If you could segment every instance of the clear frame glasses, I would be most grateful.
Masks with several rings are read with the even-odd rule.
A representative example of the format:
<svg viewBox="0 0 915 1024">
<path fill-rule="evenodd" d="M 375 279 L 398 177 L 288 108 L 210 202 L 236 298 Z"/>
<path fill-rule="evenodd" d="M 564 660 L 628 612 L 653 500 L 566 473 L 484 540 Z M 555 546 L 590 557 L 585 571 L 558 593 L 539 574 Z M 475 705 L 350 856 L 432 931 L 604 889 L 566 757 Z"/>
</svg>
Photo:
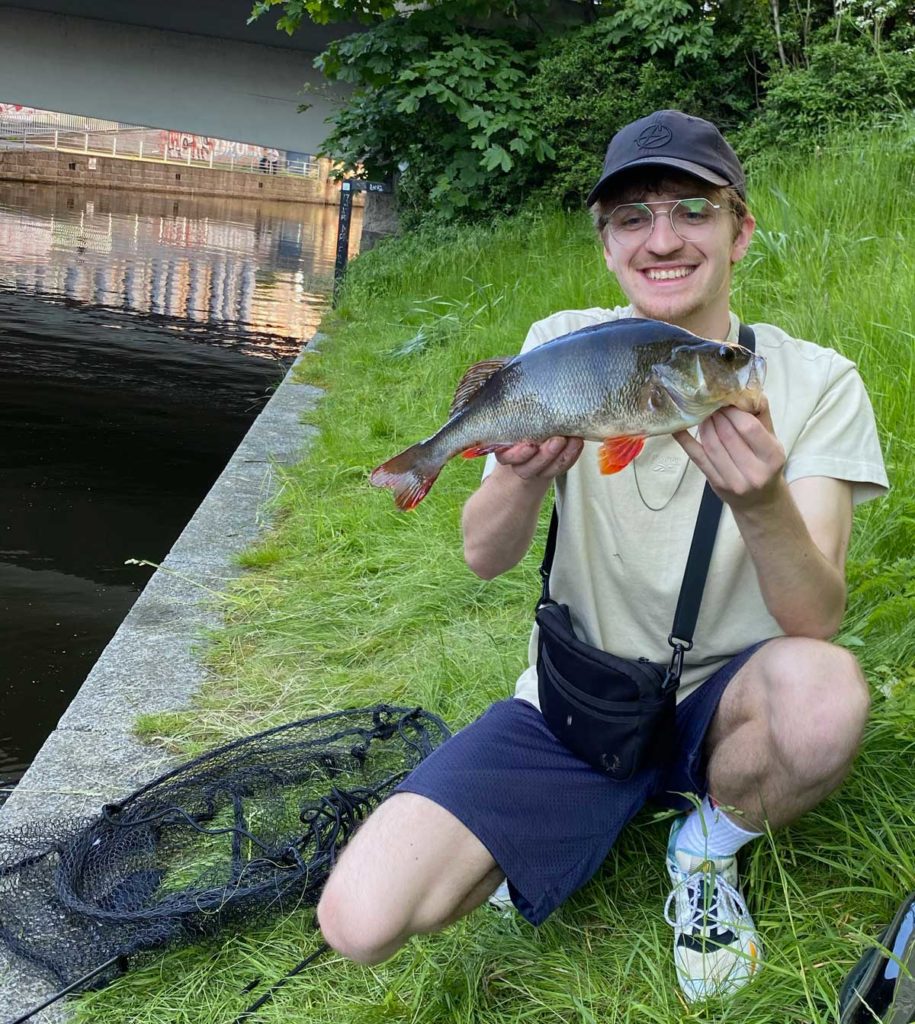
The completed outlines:
<svg viewBox="0 0 915 1024">
<path fill-rule="evenodd" d="M 654 202 L 627 203 L 615 207 L 607 217 L 607 225 L 613 238 L 622 245 L 631 246 L 643 243 L 652 234 L 656 216 L 667 216 L 673 231 L 684 241 L 700 241 L 708 237 L 714 229 L 721 206 L 706 198 L 698 197 Z M 660 206 L 668 209 L 652 209 Z"/>
</svg>

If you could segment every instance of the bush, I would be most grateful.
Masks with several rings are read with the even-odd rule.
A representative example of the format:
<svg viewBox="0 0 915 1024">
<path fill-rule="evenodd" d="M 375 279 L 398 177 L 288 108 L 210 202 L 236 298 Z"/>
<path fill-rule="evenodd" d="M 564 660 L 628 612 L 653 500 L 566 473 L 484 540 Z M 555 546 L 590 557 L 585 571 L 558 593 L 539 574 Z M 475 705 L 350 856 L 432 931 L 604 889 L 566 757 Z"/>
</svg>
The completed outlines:
<svg viewBox="0 0 915 1024">
<path fill-rule="evenodd" d="M 534 46 L 528 33 L 504 30 L 501 38 L 491 31 L 458 25 L 441 9 L 432 9 L 378 23 L 366 32 L 334 41 L 316 62 L 328 78 L 351 83 L 356 87 L 344 108 L 335 117 L 333 131 L 325 141 L 323 150 L 345 168 L 388 179 L 401 171 L 398 192 L 406 225 L 434 218 L 449 220 L 491 216 L 504 203 L 517 205 L 517 181 L 551 154 L 530 111 L 527 88 Z"/>
<path fill-rule="evenodd" d="M 769 150 L 811 152 L 828 135 L 839 129 L 881 124 L 915 106 L 915 58 L 909 53 L 875 49 L 865 38 L 855 42 L 817 43 L 808 49 L 808 67 L 778 70 L 771 76 L 760 116 L 734 139 L 738 152 L 750 159 Z"/>
<path fill-rule="evenodd" d="M 726 132 L 749 116 L 754 106 L 753 82 L 745 54 L 739 53 L 742 41 L 729 34 L 706 35 L 702 48 L 687 55 L 679 42 L 665 49 L 656 39 L 637 32 L 621 39 L 617 19 L 606 18 L 553 40 L 539 62 L 529 86 L 534 117 L 555 154 L 545 169 L 541 194 L 570 208 L 581 204 L 599 175 L 605 146 L 612 134 L 625 124 L 657 109 L 675 108 L 713 120 Z"/>
</svg>

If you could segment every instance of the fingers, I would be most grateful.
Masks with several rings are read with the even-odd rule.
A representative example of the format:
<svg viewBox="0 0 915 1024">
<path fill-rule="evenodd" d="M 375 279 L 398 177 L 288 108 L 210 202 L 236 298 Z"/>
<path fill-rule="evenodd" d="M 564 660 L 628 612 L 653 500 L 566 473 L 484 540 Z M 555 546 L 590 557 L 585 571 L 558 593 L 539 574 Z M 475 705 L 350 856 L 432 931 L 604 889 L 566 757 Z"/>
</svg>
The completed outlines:
<svg viewBox="0 0 915 1024">
<path fill-rule="evenodd" d="M 708 480 L 715 491 L 721 496 L 727 489 L 727 482 L 717 459 L 714 454 L 720 451 L 721 445 L 716 436 L 710 439 L 708 427 L 704 436 L 700 429 L 700 439 L 694 438 L 686 431 L 677 432 L 673 435 L 689 457 L 698 467 Z"/>
<path fill-rule="evenodd" d="M 785 453 L 775 434 L 767 401 L 755 415 L 743 412 L 733 407 L 727 407 L 715 414 L 719 433 L 734 453 L 742 459 L 746 450 L 759 460 L 778 469 L 784 465 Z"/>
<path fill-rule="evenodd" d="M 716 489 L 720 481 L 712 478 L 717 476 L 702 444 L 687 431 L 683 430 L 673 434 L 674 439 L 679 443 L 689 457 L 709 480 Z"/>
<path fill-rule="evenodd" d="M 496 459 L 500 464 L 512 467 L 517 475 L 523 479 L 541 478 L 550 479 L 566 471 L 576 462 L 582 451 L 584 442 L 581 438 L 553 437 L 539 444 L 521 443 L 496 454 Z"/>
<path fill-rule="evenodd" d="M 700 425 L 697 439 L 685 431 L 674 435 L 689 457 L 700 469 L 718 494 L 733 505 L 762 501 L 781 476 L 785 461 L 784 450 L 773 431 L 767 402 L 756 415 L 733 407 L 727 407 L 718 411 Z"/>
<path fill-rule="evenodd" d="M 721 485 L 728 490 L 742 490 L 745 481 L 743 470 L 750 452 L 737 429 L 728 417 L 719 411 L 699 426 L 699 440 Z"/>
</svg>

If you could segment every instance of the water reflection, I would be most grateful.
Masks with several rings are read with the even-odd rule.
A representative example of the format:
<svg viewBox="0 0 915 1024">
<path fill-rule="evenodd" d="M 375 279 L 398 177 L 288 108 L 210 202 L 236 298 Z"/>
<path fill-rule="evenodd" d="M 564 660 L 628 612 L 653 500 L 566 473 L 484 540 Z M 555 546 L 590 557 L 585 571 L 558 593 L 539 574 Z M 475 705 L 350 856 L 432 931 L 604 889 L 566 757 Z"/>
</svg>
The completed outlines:
<svg viewBox="0 0 915 1024">
<path fill-rule="evenodd" d="M 315 329 L 324 308 L 335 256 L 337 212 L 333 206 L 245 201 L 219 198 L 180 198 L 119 192 L 78 192 L 38 186 L 0 184 L 0 288 L 64 298 L 75 302 L 168 316 L 211 326 L 229 324 L 302 342 Z M 352 245 L 357 245 L 360 211 L 356 211 Z"/>
<path fill-rule="evenodd" d="M 325 310 L 335 254 L 336 210 L 331 207 L 95 192 L 0 184 L 0 561 L 0 781 L 18 778 L 58 719 L 148 577 L 149 570 L 123 564 L 127 558 L 162 559 Z"/>
</svg>

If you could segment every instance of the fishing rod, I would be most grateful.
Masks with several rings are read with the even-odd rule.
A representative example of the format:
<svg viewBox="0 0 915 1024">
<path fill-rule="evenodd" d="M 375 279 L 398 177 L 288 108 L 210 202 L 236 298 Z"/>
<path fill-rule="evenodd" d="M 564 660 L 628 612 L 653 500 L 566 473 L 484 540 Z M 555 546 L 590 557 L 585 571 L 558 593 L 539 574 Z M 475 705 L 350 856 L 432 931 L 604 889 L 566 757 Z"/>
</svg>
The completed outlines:
<svg viewBox="0 0 915 1024">
<path fill-rule="evenodd" d="M 40 1011 L 47 1008 L 67 995 L 72 993 L 111 967 L 117 967 L 119 973 L 125 973 L 128 966 L 128 958 L 124 955 L 119 954 L 98 966 L 82 977 L 50 997 L 39 1005 L 32 1008 L 7 1024 L 23 1024 Z"/>
<path fill-rule="evenodd" d="M 24 1024 L 41 1011 L 49 1007 L 67 995 L 72 993 L 111 967 L 117 967 L 119 974 L 127 973 L 128 957 L 119 955 L 111 958 L 65 988 L 54 994 L 39 1005 L 34 1006 L 24 1014 L 8 1022 L 8 1024 Z M 289 981 L 330 949 L 323 941 L 320 946 L 303 959 L 235 1018 L 232 1024 L 244 1024 L 260 1009 Z"/>
</svg>

